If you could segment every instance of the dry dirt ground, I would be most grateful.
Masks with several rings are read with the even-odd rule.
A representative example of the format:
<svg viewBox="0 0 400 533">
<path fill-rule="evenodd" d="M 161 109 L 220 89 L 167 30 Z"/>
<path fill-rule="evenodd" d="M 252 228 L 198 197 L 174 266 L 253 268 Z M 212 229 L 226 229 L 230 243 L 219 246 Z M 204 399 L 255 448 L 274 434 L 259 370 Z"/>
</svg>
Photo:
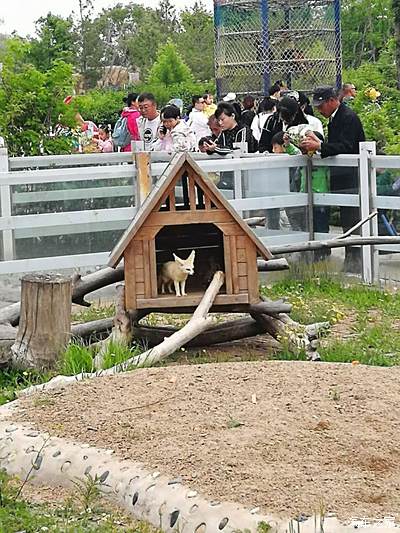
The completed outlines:
<svg viewBox="0 0 400 533">
<path fill-rule="evenodd" d="M 215 499 L 231 500 L 285 517 L 293 517 L 300 513 L 311 514 L 321 508 L 338 514 L 339 518 L 400 516 L 400 369 L 339 364 L 271 361 L 212 364 L 143 369 L 117 376 L 100 378 L 22 400 L 17 419 L 56 435 L 112 449 L 121 457 L 139 461 L 147 467 L 182 479 L 188 485 Z"/>
</svg>

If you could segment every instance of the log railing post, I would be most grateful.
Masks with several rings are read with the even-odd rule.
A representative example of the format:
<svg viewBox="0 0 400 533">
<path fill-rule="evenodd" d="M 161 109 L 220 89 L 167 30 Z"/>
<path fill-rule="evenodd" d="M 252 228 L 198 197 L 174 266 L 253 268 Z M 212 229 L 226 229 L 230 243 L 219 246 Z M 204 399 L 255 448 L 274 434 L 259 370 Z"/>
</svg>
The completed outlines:
<svg viewBox="0 0 400 533">
<path fill-rule="evenodd" d="M 136 167 L 136 193 L 135 204 L 138 209 L 151 191 L 152 187 L 151 165 L 150 152 L 137 152 L 133 154 Z"/>
</svg>

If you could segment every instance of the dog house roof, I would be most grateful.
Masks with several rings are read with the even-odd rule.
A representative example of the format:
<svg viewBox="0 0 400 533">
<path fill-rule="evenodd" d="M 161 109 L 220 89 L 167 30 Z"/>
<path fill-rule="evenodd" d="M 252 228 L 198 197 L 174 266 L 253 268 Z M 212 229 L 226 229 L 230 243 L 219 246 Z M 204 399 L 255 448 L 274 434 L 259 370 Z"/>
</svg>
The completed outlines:
<svg viewBox="0 0 400 533">
<path fill-rule="evenodd" d="M 110 254 L 108 264 L 109 266 L 114 267 L 118 264 L 121 259 L 125 249 L 144 223 L 147 218 L 168 191 L 177 174 L 185 164 L 191 167 L 198 178 L 204 192 L 215 198 L 221 203 L 223 208 L 228 211 L 236 223 L 241 227 L 243 231 L 254 243 L 260 255 L 267 260 L 273 257 L 271 253 L 240 216 L 225 197 L 218 189 L 208 178 L 189 153 L 181 153 L 175 155 L 135 215 L 132 221 L 127 228 Z"/>
</svg>

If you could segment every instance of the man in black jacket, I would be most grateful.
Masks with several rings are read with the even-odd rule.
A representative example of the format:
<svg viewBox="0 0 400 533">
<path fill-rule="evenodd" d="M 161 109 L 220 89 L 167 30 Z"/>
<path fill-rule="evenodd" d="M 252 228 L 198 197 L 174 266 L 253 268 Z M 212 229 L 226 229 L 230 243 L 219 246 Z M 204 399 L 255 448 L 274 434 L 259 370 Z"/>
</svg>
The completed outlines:
<svg viewBox="0 0 400 533">
<path fill-rule="evenodd" d="M 327 142 L 321 142 L 315 135 L 311 134 L 302 142 L 301 148 L 307 152 L 320 151 L 322 158 L 343 154 L 359 154 L 359 143 L 365 141 L 365 134 L 360 120 L 356 113 L 343 103 L 340 103 L 337 92 L 333 87 L 322 86 L 314 89 L 313 104 L 324 117 L 329 119 Z M 330 187 L 332 192 L 352 194 L 358 194 L 358 169 L 354 167 L 330 167 Z M 341 224 L 344 233 L 360 220 L 359 208 L 351 207 L 340 207 Z M 345 270 L 355 272 L 360 272 L 361 260 L 360 249 L 346 247 Z"/>
</svg>

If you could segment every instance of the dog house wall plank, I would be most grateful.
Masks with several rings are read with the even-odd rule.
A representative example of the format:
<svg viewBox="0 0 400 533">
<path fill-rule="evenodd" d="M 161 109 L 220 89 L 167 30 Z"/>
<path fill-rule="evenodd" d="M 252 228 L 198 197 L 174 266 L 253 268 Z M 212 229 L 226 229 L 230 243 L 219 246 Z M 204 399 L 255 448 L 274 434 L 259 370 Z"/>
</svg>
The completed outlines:
<svg viewBox="0 0 400 533">
<path fill-rule="evenodd" d="M 124 265 L 125 287 L 125 303 L 126 309 L 130 309 L 132 310 L 136 308 L 136 278 L 135 274 L 136 266 L 136 258 L 135 247 L 131 244 L 124 250 Z"/>
<path fill-rule="evenodd" d="M 247 276 L 248 270 L 247 266 L 247 262 L 238 262 L 238 275 L 241 276 Z"/>
<path fill-rule="evenodd" d="M 198 210 L 194 212 L 187 211 L 165 212 L 152 212 L 149 216 L 146 223 L 147 226 L 158 226 L 177 225 L 203 223 L 210 223 L 231 222 L 231 215 L 223 209 L 216 209 L 208 212 L 204 210 Z"/>
<path fill-rule="evenodd" d="M 224 235 L 233 235 L 240 236 L 244 235 L 243 230 L 239 227 L 237 223 L 233 222 L 230 222 L 226 223 L 219 223 L 215 225 L 222 231 Z"/>
<path fill-rule="evenodd" d="M 203 297 L 205 293 L 198 293 L 194 294 L 189 294 L 185 296 L 178 297 L 173 295 L 165 295 L 161 298 L 137 298 L 137 309 L 164 309 L 166 308 L 172 310 L 175 308 L 188 307 L 194 307 L 198 305 Z M 226 294 L 218 294 L 214 302 L 213 306 L 225 305 L 248 304 L 249 298 L 247 293 L 242 293 L 240 294 L 234 294 L 230 295 Z"/>
<path fill-rule="evenodd" d="M 144 293 L 146 298 L 150 298 L 152 296 L 151 289 L 151 283 L 150 279 L 151 277 L 150 262 L 151 264 L 150 257 L 150 249 L 148 240 L 143 240 L 143 248 L 144 270 L 145 277 L 144 282 Z"/>
<path fill-rule="evenodd" d="M 226 290 L 227 294 L 233 294 L 232 275 L 232 267 L 231 265 L 232 261 L 230 247 L 230 237 L 225 235 L 223 237 L 224 252 L 225 274 L 225 280 Z"/>
<path fill-rule="evenodd" d="M 248 289 L 248 279 L 247 275 L 243 276 L 239 276 L 238 278 L 239 282 L 239 292 L 243 292 L 247 293 Z"/>
<path fill-rule="evenodd" d="M 150 278 L 151 296 L 156 299 L 158 294 L 157 279 L 156 255 L 155 239 L 149 241 L 149 247 L 150 269 Z"/>
<path fill-rule="evenodd" d="M 243 248 L 238 248 L 237 251 L 237 256 L 238 262 L 246 262 L 246 250 Z"/>
<path fill-rule="evenodd" d="M 196 210 L 196 199 L 195 182 L 192 174 L 190 172 L 188 175 L 189 195 L 189 202 L 191 212 Z"/>
<path fill-rule="evenodd" d="M 145 296 L 145 284 L 143 283 L 136 282 L 136 305 L 138 301 L 138 300 L 144 298 Z"/>
<path fill-rule="evenodd" d="M 239 285 L 238 273 L 237 252 L 237 236 L 229 236 L 230 244 L 231 265 L 232 271 L 232 277 L 233 293 L 238 294 L 240 290 Z"/>
<path fill-rule="evenodd" d="M 248 285 L 249 303 L 255 303 L 260 300 L 259 291 L 259 281 L 257 261 L 257 250 L 253 242 L 248 239 L 246 245 L 247 266 L 248 270 Z"/>
<path fill-rule="evenodd" d="M 176 209 L 176 202 L 175 195 L 174 191 L 171 191 L 168 196 L 169 200 L 169 205 L 170 211 L 175 211 Z"/>
</svg>

